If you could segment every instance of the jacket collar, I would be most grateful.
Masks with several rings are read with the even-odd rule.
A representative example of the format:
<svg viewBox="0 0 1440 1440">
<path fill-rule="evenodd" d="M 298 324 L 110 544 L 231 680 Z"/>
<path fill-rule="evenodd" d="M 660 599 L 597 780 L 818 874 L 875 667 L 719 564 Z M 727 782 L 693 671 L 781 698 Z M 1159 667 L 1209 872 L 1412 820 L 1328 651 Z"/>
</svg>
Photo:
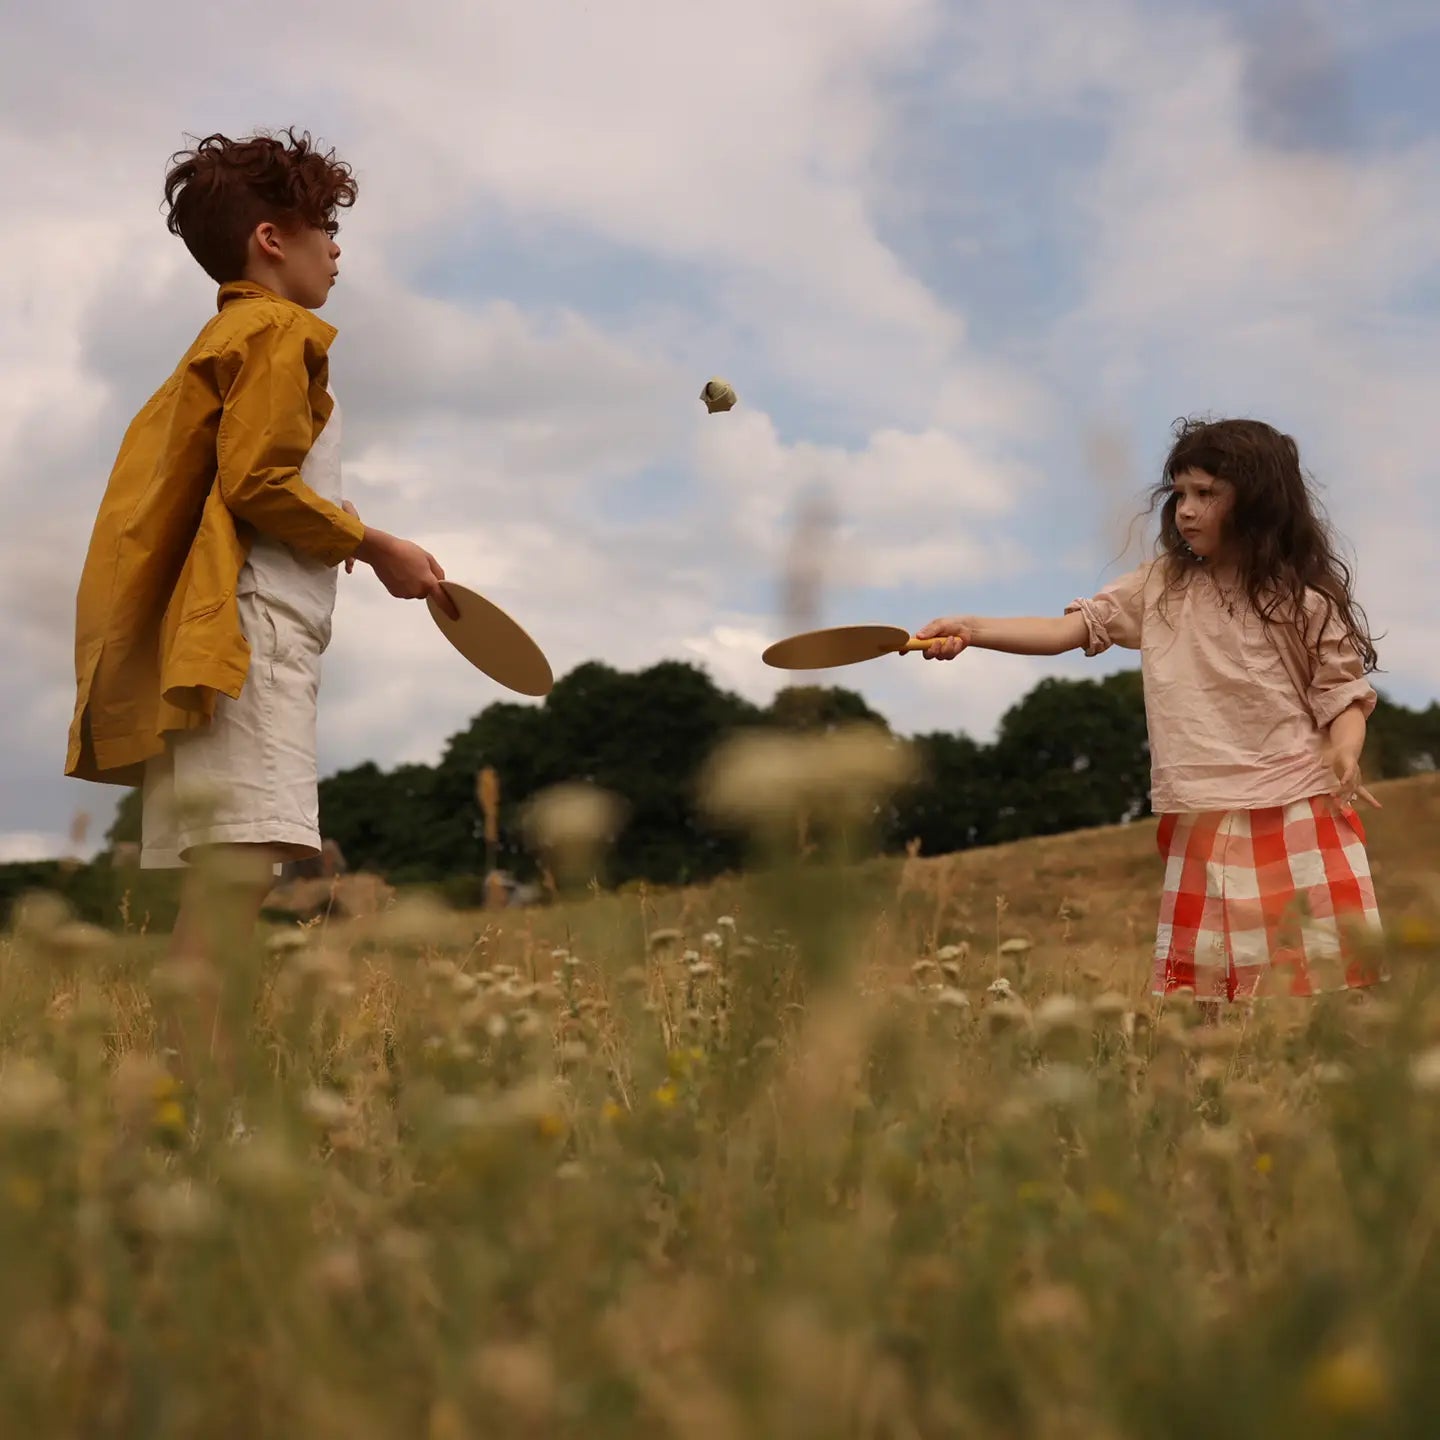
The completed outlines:
<svg viewBox="0 0 1440 1440">
<path fill-rule="evenodd" d="M 334 339 L 338 332 L 311 310 L 294 302 L 259 284 L 248 280 L 240 280 L 226 283 L 220 286 L 217 298 L 217 311 L 222 311 L 231 303 L 242 300 L 266 300 L 298 311 L 324 334 L 327 344 Z"/>
</svg>

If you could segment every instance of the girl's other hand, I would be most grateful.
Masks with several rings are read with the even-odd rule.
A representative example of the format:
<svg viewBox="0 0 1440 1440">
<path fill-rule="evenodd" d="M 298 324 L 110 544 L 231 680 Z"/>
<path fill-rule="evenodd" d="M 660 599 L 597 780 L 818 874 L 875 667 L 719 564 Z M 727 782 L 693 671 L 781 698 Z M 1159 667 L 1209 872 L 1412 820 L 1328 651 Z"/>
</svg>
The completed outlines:
<svg viewBox="0 0 1440 1440">
<path fill-rule="evenodd" d="M 1342 804 L 1352 807 L 1357 798 L 1377 809 L 1383 808 L 1379 802 L 1362 782 L 1359 754 L 1346 747 L 1333 747 L 1328 757 L 1336 776 L 1336 793 Z"/>
<path fill-rule="evenodd" d="M 952 660 L 971 644 L 973 621 L 968 617 L 948 617 L 933 620 L 916 632 L 916 638 L 935 641 L 921 652 L 926 660 Z"/>
</svg>

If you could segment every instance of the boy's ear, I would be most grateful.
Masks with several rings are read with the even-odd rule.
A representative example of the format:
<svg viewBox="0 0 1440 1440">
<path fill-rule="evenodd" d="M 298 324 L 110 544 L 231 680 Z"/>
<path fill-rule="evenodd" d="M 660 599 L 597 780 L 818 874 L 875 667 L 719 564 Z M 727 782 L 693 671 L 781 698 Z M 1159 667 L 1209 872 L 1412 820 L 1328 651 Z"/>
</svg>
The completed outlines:
<svg viewBox="0 0 1440 1440">
<path fill-rule="evenodd" d="M 284 260 L 283 233 L 277 225 L 270 221 L 261 221 L 252 233 L 252 238 L 262 255 L 271 260 Z"/>
</svg>

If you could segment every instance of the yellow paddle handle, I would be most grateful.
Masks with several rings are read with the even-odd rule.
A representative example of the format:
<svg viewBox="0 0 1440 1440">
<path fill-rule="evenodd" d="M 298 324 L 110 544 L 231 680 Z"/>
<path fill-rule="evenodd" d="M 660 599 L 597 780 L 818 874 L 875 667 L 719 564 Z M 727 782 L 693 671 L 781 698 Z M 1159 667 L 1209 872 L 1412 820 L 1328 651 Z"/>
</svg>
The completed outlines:
<svg viewBox="0 0 1440 1440">
<path fill-rule="evenodd" d="M 901 648 L 901 653 L 923 651 L 929 646 L 946 637 L 934 637 L 923 639 L 912 637 Z"/>
</svg>

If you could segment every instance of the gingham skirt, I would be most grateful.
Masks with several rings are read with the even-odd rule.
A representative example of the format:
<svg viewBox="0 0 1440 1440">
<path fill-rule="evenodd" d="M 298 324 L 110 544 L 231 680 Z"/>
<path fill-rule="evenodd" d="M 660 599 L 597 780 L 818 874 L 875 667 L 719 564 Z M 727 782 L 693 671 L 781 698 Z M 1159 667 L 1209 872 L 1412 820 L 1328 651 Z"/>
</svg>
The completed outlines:
<svg viewBox="0 0 1440 1440">
<path fill-rule="evenodd" d="M 1155 948 L 1154 991 L 1158 996 L 1189 988 L 1201 999 L 1245 1000 L 1265 995 L 1310 996 L 1324 991 L 1371 985 L 1383 978 L 1372 951 L 1381 926 L 1360 817 L 1328 796 L 1316 796 L 1276 808 L 1162 815 L 1156 840 L 1167 866 Z"/>
</svg>

